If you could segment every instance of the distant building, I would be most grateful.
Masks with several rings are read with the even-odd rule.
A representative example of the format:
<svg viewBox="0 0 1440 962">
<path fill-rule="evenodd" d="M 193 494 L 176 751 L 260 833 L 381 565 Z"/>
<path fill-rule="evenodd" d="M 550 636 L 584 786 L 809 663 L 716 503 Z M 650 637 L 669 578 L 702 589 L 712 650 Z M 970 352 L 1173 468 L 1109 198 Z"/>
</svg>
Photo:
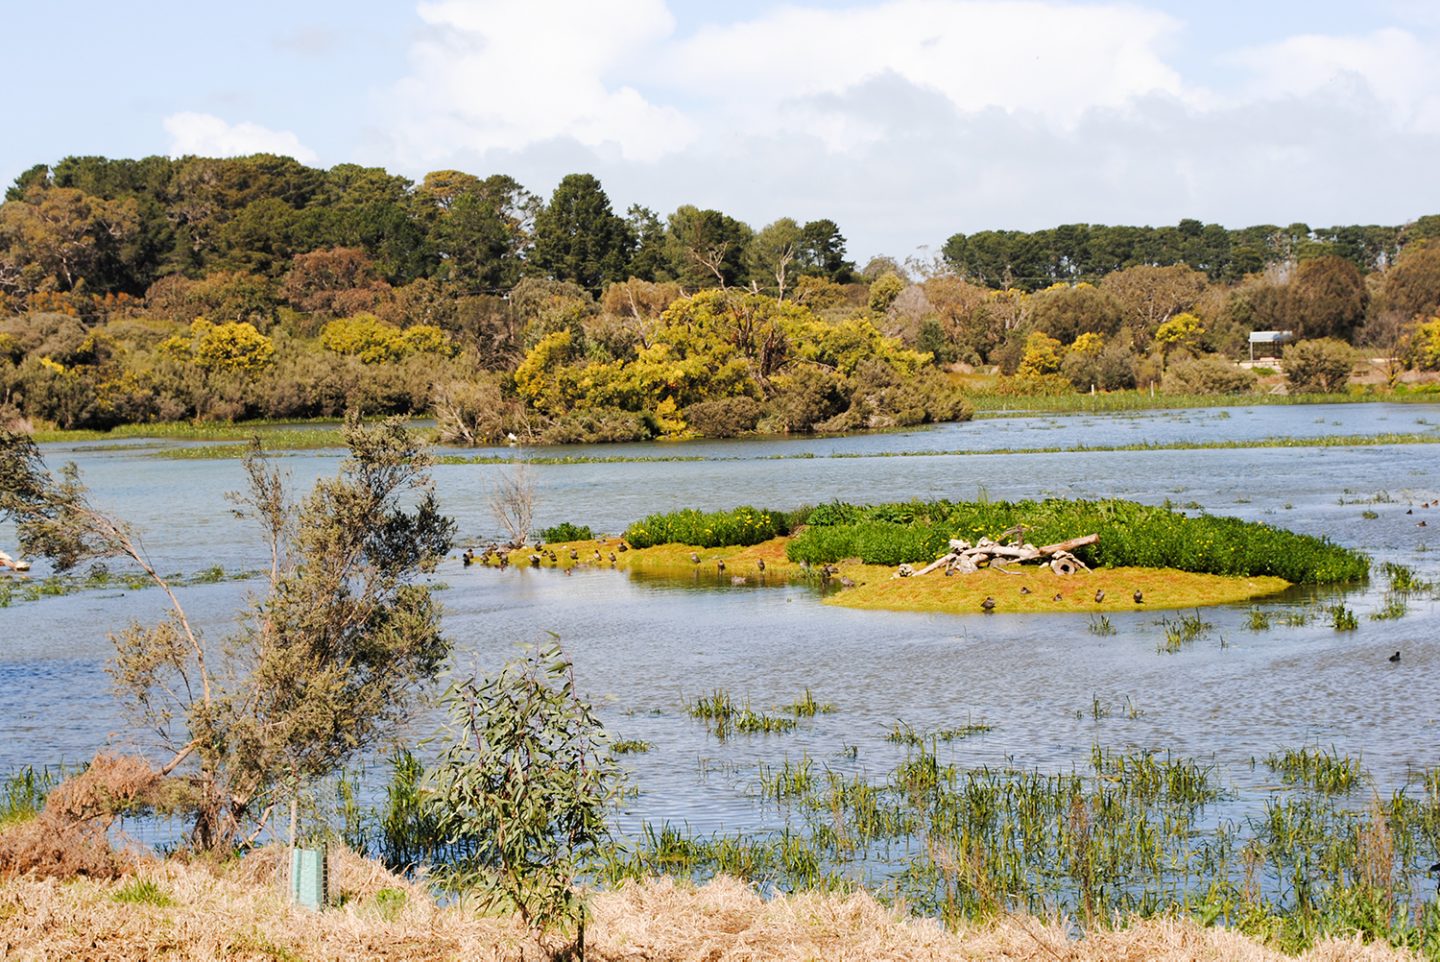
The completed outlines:
<svg viewBox="0 0 1440 962">
<path fill-rule="evenodd" d="M 1249 336 L 1250 361 L 1255 361 L 1257 357 L 1268 358 L 1279 358 L 1284 345 L 1290 343 L 1295 339 L 1292 331 L 1254 331 Z"/>
</svg>

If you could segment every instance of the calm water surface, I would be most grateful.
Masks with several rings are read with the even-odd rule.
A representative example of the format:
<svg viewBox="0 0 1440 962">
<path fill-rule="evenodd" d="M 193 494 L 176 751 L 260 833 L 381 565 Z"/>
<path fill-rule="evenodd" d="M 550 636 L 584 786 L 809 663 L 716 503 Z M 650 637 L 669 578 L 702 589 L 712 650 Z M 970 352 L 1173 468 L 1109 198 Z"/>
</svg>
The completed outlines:
<svg viewBox="0 0 1440 962">
<path fill-rule="evenodd" d="M 574 658 L 579 686 L 597 700 L 614 737 L 645 739 L 654 750 L 625 758 L 640 789 L 626 819 L 679 822 L 704 831 L 773 827 L 784 815 L 755 802 L 755 766 L 808 755 L 838 770 L 889 771 L 903 752 L 883 738 L 898 718 L 920 729 L 984 720 L 994 731 L 941 748 L 961 762 L 1064 770 L 1087 765 L 1091 745 L 1168 750 L 1218 764 L 1224 781 L 1242 789 L 1263 787 L 1274 777 L 1251 759 L 1307 743 L 1360 754 L 1382 792 L 1399 785 L 1411 770 L 1440 765 L 1440 611 L 1432 598 L 1415 599 L 1401 621 L 1371 620 L 1382 603 L 1383 576 L 1343 594 L 1361 618 L 1358 631 L 1337 633 L 1322 619 L 1304 627 L 1247 628 L 1248 606 L 1206 610 L 1213 631 L 1178 654 L 1157 654 L 1159 613 L 1111 614 L 1117 634 L 1097 638 L 1079 616 L 940 616 L 850 611 L 825 605 L 809 588 L 634 580 L 616 572 L 465 569 L 451 560 L 437 574 L 459 670 L 491 672 L 522 643 L 556 632 Z M 674 508 L 942 498 L 1125 497 L 1265 521 L 1336 540 L 1440 578 L 1440 510 L 1418 507 L 1440 497 L 1440 446 L 889 456 L 885 454 L 1435 431 L 1440 411 L 1431 406 L 1375 404 L 995 419 L 866 437 L 544 449 L 544 454 L 702 458 L 692 461 L 535 466 L 538 526 L 569 520 L 613 533 L 649 512 Z M 162 612 L 157 592 L 103 590 L 0 608 L 0 772 L 22 764 L 83 761 L 106 743 L 145 746 L 116 709 L 105 672 L 109 631 Z M 260 567 L 257 533 L 232 517 L 221 495 L 243 484 L 238 461 L 170 461 L 148 456 L 163 445 L 148 441 L 122 447 L 80 444 L 46 446 L 49 463 L 78 462 L 99 503 L 136 523 L 160 570 L 192 573 L 217 564 L 232 572 Z M 718 687 L 759 708 L 779 707 L 809 690 L 837 711 L 803 723 L 796 734 L 714 740 L 684 714 L 685 703 Z M 496 531 L 485 501 L 494 466 L 452 465 L 434 470 L 442 505 L 460 521 L 462 540 L 488 541 Z M 184 589 L 183 602 L 211 632 L 223 632 L 251 586 L 234 582 Z M 338 451 L 284 457 L 297 488 L 336 470 Z M 1276 615 L 1331 598 L 1297 590 L 1261 605 Z M 428 714 L 413 726 L 417 738 L 434 725 Z M 0 545 L 13 545 L 13 533 L 0 528 Z"/>
</svg>

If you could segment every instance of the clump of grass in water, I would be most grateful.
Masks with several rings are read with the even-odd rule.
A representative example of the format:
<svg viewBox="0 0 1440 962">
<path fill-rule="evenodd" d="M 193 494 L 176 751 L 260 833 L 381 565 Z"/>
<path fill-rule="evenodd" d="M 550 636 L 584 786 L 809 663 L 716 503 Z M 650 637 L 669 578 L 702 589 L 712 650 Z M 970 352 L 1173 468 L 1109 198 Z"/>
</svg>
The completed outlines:
<svg viewBox="0 0 1440 962">
<path fill-rule="evenodd" d="M 1393 592 L 1386 592 L 1381 608 L 1369 614 L 1370 620 L 1394 620 L 1402 618 L 1408 613 L 1408 606 L 1404 595 Z"/>
<path fill-rule="evenodd" d="M 821 714 L 830 714 L 836 710 L 834 705 L 830 703 L 823 703 L 816 701 L 810 689 L 806 688 L 802 697 L 797 701 L 788 706 L 784 709 L 798 718 L 809 718 Z"/>
<path fill-rule="evenodd" d="M 649 752 L 653 746 L 649 741 L 634 739 L 621 739 L 612 743 L 609 750 L 614 754 L 621 754 L 644 753 Z"/>
<path fill-rule="evenodd" d="M 47 768 L 36 769 L 32 766 L 26 766 L 9 773 L 0 783 L 0 828 L 30 819 L 39 813 L 50 790 L 60 783 L 65 777 L 63 770 Z"/>
<path fill-rule="evenodd" d="M 1417 577 L 1414 571 L 1409 567 L 1398 563 L 1386 562 L 1382 567 L 1389 582 L 1391 592 L 1402 595 L 1408 595 L 1428 591 L 1433 587 L 1431 583 Z"/>
<path fill-rule="evenodd" d="M 1197 609 L 1194 613 L 1182 615 L 1175 622 L 1163 617 L 1160 623 L 1164 632 L 1164 639 L 1157 647 L 1157 651 L 1164 653 L 1175 653 L 1180 651 L 1184 645 L 1190 643 L 1213 628 L 1212 624 L 1202 620 Z"/>
<path fill-rule="evenodd" d="M 787 758 L 778 770 L 763 764 L 759 766 L 760 793 L 762 798 L 780 801 L 791 798 L 799 798 L 808 794 L 815 788 L 815 779 L 813 773 L 813 761 L 807 756 L 802 756 L 800 762 L 794 764 Z"/>
<path fill-rule="evenodd" d="M 1342 794 L 1350 791 L 1360 783 L 1362 772 L 1359 758 L 1341 754 L 1335 749 L 1323 750 L 1302 747 L 1268 755 L 1264 763 L 1287 784 L 1305 786 L 1326 794 Z"/>
<path fill-rule="evenodd" d="M 1358 629 L 1359 622 L 1354 612 L 1342 603 L 1337 603 L 1327 608 L 1332 628 L 1338 631 L 1349 631 Z"/>
<path fill-rule="evenodd" d="M 733 731 L 746 734 L 761 734 L 784 733 L 795 729 L 798 723 L 795 718 L 769 715 L 753 711 L 748 704 L 738 706 L 725 690 L 717 690 L 712 695 L 701 698 L 687 709 L 691 717 L 704 721 L 708 730 L 718 738 L 724 738 Z"/>
<path fill-rule="evenodd" d="M 1103 615 L 1093 616 L 1089 622 L 1088 629 L 1090 633 L 1100 636 L 1110 636 L 1116 634 L 1116 630 L 1107 616 Z"/>
<path fill-rule="evenodd" d="M 1259 608 L 1251 608 L 1248 613 L 1248 627 L 1254 631 L 1262 631 L 1271 629 L 1271 617 L 1269 613 Z"/>
</svg>

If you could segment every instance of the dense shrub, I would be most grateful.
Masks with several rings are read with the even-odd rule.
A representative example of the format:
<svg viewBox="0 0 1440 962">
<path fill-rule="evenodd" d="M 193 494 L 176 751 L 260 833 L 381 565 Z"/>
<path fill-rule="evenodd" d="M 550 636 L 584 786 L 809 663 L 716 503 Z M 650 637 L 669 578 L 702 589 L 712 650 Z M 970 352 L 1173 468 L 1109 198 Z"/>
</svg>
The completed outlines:
<svg viewBox="0 0 1440 962">
<path fill-rule="evenodd" d="M 791 560 L 821 564 L 855 556 L 870 564 L 926 563 L 939 555 L 952 537 L 977 542 L 982 536 L 998 540 L 1006 530 L 1023 523 L 1027 542 L 1044 545 L 1095 532 L 1101 541 L 1076 553 L 1091 565 L 1165 567 L 1194 572 L 1246 576 L 1273 575 L 1295 583 L 1333 583 L 1366 578 L 1370 563 L 1364 555 L 1321 538 L 1298 534 L 1261 523 L 1208 515 L 1191 517 L 1163 508 L 1115 499 L 1095 501 L 1049 499 L 1041 502 L 915 502 L 860 506 L 841 504 L 824 505 L 810 511 L 807 526 L 786 547 Z"/>
<path fill-rule="evenodd" d="M 682 417 L 694 431 L 706 437 L 724 438 L 733 437 L 753 432 L 762 414 L 760 403 L 747 396 L 734 396 L 698 402 L 683 408 Z"/>
<path fill-rule="evenodd" d="M 672 543 L 708 547 L 756 544 L 789 533 L 787 513 L 743 506 L 731 510 L 706 513 L 693 509 L 651 515 L 629 526 L 623 536 L 633 547 L 640 548 Z"/>
<path fill-rule="evenodd" d="M 1256 379 L 1255 374 L 1234 364 L 1225 358 L 1208 356 L 1176 361 L 1167 368 L 1162 379 L 1161 388 L 1165 393 L 1180 394 L 1235 394 L 1248 392 L 1253 389 Z"/>
<path fill-rule="evenodd" d="M 594 536 L 592 529 L 588 526 L 579 526 L 567 521 L 540 531 L 540 537 L 545 542 L 571 542 L 592 540 Z"/>
<path fill-rule="evenodd" d="M 608 443 L 647 440 L 655 436 L 655 426 L 644 414 L 615 408 L 587 408 L 570 411 L 560 416 L 541 433 L 541 440 L 548 444 L 585 443 Z"/>
<path fill-rule="evenodd" d="M 1346 343 L 1333 338 L 1320 338 L 1298 342 L 1287 347 L 1283 355 L 1285 374 L 1291 391 L 1303 393 L 1332 393 L 1344 390 L 1355 362 L 1355 351 Z"/>
</svg>

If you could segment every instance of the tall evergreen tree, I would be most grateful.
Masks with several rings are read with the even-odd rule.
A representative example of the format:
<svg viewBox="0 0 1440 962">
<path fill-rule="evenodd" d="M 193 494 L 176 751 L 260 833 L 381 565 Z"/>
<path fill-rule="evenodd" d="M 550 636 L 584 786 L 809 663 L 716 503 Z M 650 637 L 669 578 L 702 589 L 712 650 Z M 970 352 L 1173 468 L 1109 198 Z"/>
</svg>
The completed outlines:
<svg viewBox="0 0 1440 962">
<path fill-rule="evenodd" d="M 612 212 L 609 200 L 597 178 L 588 174 L 572 174 L 565 177 L 556 188 L 549 203 L 536 217 L 532 264 L 555 280 L 572 282 L 592 291 L 597 291 L 607 282 L 624 280 L 635 240 L 625 220 Z"/>
</svg>

